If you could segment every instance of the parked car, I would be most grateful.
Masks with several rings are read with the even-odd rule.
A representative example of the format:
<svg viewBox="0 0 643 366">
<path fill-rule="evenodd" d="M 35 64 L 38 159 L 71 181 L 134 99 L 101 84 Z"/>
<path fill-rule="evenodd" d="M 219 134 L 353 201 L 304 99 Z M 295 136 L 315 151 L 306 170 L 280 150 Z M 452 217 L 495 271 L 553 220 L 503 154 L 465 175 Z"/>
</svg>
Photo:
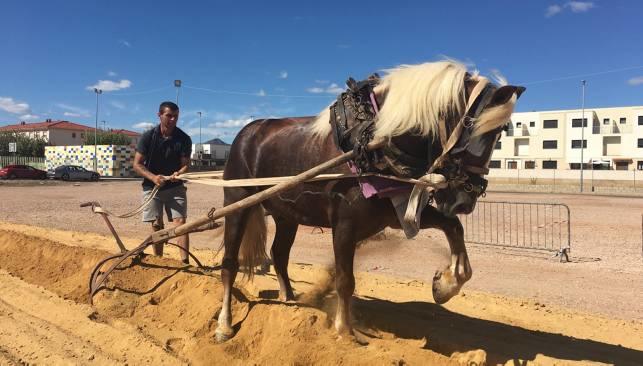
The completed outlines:
<svg viewBox="0 0 643 366">
<path fill-rule="evenodd" d="M 47 172 L 42 170 L 37 169 L 27 165 L 8 165 L 0 169 L 0 178 L 9 179 L 47 179 Z"/>
<path fill-rule="evenodd" d="M 56 168 L 50 176 L 55 179 L 61 179 L 66 181 L 71 180 L 91 180 L 95 181 L 99 180 L 100 175 L 96 172 L 89 170 L 79 166 L 71 165 L 63 165 Z"/>
</svg>

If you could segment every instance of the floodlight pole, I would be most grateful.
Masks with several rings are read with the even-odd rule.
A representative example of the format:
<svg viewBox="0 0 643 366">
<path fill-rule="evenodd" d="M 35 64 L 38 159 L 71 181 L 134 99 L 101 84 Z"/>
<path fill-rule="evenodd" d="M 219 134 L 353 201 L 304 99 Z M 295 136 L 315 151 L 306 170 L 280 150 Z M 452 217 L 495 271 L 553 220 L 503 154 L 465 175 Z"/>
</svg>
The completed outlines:
<svg viewBox="0 0 643 366">
<path fill-rule="evenodd" d="M 584 151 L 584 129 L 585 125 L 584 112 L 585 96 L 585 92 L 586 80 L 581 80 L 582 88 L 582 103 L 581 126 L 581 151 L 580 174 L 580 192 L 583 193 L 583 179 Z"/>
<path fill-rule="evenodd" d="M 102 94 L 102 90 L 97 88 L 94 88 L 94 92 L 96 93 L 96 110 L 95 121 L 94 142 L 94 171 L 97 172 L 97 138 L 98 122 L 99 100 L 99 95 Z"/>
<path fill-rule="evenodd" d="M 183 81 L 176 79 L 178 80 L 174 80 L 174 86 L 175 86 L 177 91 L 176 98 L 176 104 L 179 105 L 179 93 L 182 82 Z"/>
</svg>

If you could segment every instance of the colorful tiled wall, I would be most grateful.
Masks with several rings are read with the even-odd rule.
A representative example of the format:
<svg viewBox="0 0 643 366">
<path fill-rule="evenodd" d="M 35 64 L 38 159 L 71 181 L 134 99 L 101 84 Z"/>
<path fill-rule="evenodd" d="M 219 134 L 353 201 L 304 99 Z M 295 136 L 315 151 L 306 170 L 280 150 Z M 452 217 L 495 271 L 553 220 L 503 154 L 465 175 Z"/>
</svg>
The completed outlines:
<svg viewBox="0 0 643 366">
<path fill-rule="evenodd" d="M 97 171 L 101 176 L 122 177 L 135 177 L 136 175 L 133 170 L 133 163 L 135 152 L 135 148 L 130 146 L 96 145 L 97 155 Z M 52 170 L 61 165 L 78 165 L 90 170 L 94 170 L 94 145 L 84 145 L 82 146 L 48 146 L 45 148 L 46 166 L 47 170 Z"/>
</svg>

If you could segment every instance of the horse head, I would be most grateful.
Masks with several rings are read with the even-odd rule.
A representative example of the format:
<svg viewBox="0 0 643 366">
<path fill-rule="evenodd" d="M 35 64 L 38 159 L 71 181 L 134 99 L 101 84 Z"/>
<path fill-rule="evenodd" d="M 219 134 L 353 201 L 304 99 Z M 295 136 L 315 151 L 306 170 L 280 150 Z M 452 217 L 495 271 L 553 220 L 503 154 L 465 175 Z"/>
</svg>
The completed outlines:
<svg viewBox="0 0 643 366">
<path fill-rule="evenodd" d="M 498 86 L 474 72 L 469 72 L 464 65 L 451 61 L 399 67 L 390 71 L 375 89 L 378 101 L 382 104 L 376 123 L 375 137 L 403 140 L 410 135 L 429 140 L 430 167 L 427 173 L 436 173 L 444 176 L 449 184 L 436 190 L 434 196 L 438 210 L 449 216 L 471 213 L 475 207 L 476 201 L 486 191 L 487 181 L 484 177 L 489 171 L 488 167 L 494 147 L 500 137 L 502 130 L 510 120 L 516 102 L 525 87 L 508 85 Z"/>
<path fill-rule="evenodd" d="M 470 214 L 474 209 L 478 198 L 484 195 L 487 187 L 487 181 L 484 177 L 489 171 L 489 165 L 494 148 L 508 122 L 515 103 L 525 89 L 520 86 L 506 85 L 498 88 L 493 85 L 488 85 L 489 91 L 488 101 L 480 110 L 478 117 L 465 116 L 469 121 L 462 134 L 454 146 L 445 157 L 442 167 L 436 170 L 445 176 L 449 183 L 448 188 L 439 190 L 435 194 L 435 198 L 438 209 L 451 217 L 457 214 Z M 484 98 L 483 94 L 478 98 Z"/>
</svg>

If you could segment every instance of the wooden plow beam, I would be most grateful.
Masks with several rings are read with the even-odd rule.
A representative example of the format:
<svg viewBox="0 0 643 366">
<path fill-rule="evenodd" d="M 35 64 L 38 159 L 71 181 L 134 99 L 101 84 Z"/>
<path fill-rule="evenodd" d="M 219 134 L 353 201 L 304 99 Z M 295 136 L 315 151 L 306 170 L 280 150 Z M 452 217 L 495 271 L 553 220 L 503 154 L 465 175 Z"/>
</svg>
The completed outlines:
<svg viewBox="0 0 643 366">
<path fill-rule="evenodd" d="M 106 258 L 99 262 L 92 272 L 89 282 L 89 288 L 90 304 L 94 296 L 105 282 L 112 271 L 118 267 L 128 257 L 141 255 L 148 246 L 159 243 L 164 243 L 173 238 L 189 233 L 214 229 L 222 225 L 217 220 L 230 214 L 258 204 L 282 192 L 293 188 L 316 177 L 325 171 L 345 163 L 355 158 L 357 153 L 350 151 L 336 157 L 324 163 L 318 165 L 293 177 L 277 177 L 281 181 L 276 184 L 269 178 L 261 178 L 264 184 L 252 184 L 256 185 L 272 185 L 274 186 L 217 210 L 213 208 L 206 217 L 173 228 L 165 229 L 155 232 L 149 236 L 136 248 Z M 366 149 L 370 151 L 377 149 L 385 145 L 385 141 L 373 141 L 367 145 Z M 99 271 L 103 265 L 112 260 L 116 260 L 103 272 Z M 200 173 L 194 173 L 191 177 L 196 178 Z M 189 253 L 196 263 L 199 263 L 194 256 Z M 119 246 L 122 252 L 124 248 L 121 242 Z M 113 234 L 115 233 L 110 223 L 109 225 Z M 417 183 L 426 185 L 426 183 L 417 181 Z M 341 177 L 337 177 L 324 179 L 337 179 Z M 92 205 L 92 202 L 84 205 Z M 408 182 L 410 180 L 402 180 Z"/>
</svg>

